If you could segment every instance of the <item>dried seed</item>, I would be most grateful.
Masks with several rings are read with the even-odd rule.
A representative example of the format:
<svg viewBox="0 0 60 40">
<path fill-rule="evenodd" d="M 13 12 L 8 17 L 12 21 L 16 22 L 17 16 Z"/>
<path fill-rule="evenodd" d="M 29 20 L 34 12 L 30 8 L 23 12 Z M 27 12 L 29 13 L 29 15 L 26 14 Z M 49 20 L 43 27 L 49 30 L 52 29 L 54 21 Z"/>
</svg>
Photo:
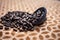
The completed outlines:
<svg viewBox="0 0 60 40">
<path fill-rule="evenodd" d="M 46 19 L 46 9 L 43 7 L 39 8 L 32 14 L 27 13 L 29 12 L 16 11 L 8 12 L 5 16 L 1 17 L 2 23 L 4 26 L 14 28 L 18 28 L 18 27 L 23 29 L 21 30 L 19 28 L 19 31 L 29 31 L 33 31 L 35 27 L 33 26 L 39 25 L 43 23 L 44 23 L 44 22 Z M 7 30 L 9 28 L 4 28 Z M 22 26 L 22 27 L 21 28 L 21 26 Z M 15 29 L 15 31 L 16 31 L 16 30 Z"/>
</svg>

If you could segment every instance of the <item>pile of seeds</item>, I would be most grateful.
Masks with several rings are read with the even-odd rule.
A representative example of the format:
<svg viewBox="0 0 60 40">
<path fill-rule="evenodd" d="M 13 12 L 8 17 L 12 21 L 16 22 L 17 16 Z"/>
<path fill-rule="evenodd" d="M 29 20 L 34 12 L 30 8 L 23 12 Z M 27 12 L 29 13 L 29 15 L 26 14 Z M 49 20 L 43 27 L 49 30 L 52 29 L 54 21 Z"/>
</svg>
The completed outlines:
<svg viewBox="0 0 60 40">
<path fill-rule="evenodd" d="M 46 19 L 46 9 L 43 7 L 42 7 L 38 9 L 32 14 L 30 14 L 27 12 L 16 11 L 8 12 L 5 16 L 1 17 L 2 23 L 4 26 L 8 27 L 12 27 L 19 28 L 17 27 L 21 28 L 18 30 L 23 31 L 30 31 L 34 30 L 34 29 L 36 25 L 40 25 L 40 24 L 44 23 L 44 22 Z"/>
</svg>

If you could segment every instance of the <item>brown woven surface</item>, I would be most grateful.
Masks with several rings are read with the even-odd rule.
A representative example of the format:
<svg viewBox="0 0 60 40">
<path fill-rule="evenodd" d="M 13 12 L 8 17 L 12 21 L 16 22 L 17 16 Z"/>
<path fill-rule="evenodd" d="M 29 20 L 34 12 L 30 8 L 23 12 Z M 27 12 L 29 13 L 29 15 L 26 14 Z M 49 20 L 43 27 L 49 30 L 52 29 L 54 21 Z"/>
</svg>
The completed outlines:
<svg viewBox="0 0 60 40">
<path fill-rule="evenodd" d="M 10 28 L 9 30 L 5 30 L 4 27 L 5 26 L 1 26 L 0 27 L 1 28 L 3 27 L 3 29 L 1 29 L 0 28 L 0 40 L 60 40 L 60 1 L 58 0 L 0 0 L 0 17 L 1 17 L 7 13 L 9 11 L 23 11 L 27 12 L 32 13 L 38 8 L 44 6 L 42 7 L 46 7 L 47 11 L 47 21 L 45 23 L 35 30 L 31 32 L 30 31 L 26 32 L 20 32 L 16 31 L 18 32 L 12 31 L 14 30 Z M 3 24 L 0 24 L 0 26 L 1 25 Z"/>
</svg>

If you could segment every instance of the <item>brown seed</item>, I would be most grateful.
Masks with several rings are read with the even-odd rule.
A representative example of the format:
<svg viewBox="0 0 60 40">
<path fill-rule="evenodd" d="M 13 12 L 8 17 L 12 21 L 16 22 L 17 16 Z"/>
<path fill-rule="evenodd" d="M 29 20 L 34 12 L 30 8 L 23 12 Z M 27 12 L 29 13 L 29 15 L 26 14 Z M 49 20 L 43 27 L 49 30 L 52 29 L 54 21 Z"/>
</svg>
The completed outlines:
<svg viewBox="0 0 60 40">
<path fill-rule="evenodd" d="M 24 34 L 21 34 L 17 35 L 17 37 L 21 37 L 26 36 Z"/>
<path fill-rule="evenodd" d="M 52 32 L 60 32 L 60 30 L 55 30 Z"/>
<path fill-rule="evenodd" d="M 7 34 L 9 34 L 9 32 L 4 33 Z"/>
<path fill-rule="evenodd" d="M 2 16 L 4 13 L 1 13 Z"/>
<path fill-rule="evenodd" d="M 56 20 L 52 21 L 57 24 L 57 21 Z"/>
<path fill-rule="evenodd" d="M 46 28 L 50 31 L 51 31 L 51 28 L 49 27 Z"/>
<path fill-rule="evenodd" d="M 11 39 L 14 40 L 16 40 L 16 38 Z"/>
<path fill-rule="evenodd" d="M 56 34 L 60 37 L 60 33 Z"/>
<path fill-rule="evenodd" d="M 60 38 L 57 39 L 60 40 Z"/>
<path fill-rule="evenodd" d="M 0 36 L 1 38 L 3 34 L 1 30 L 0 32 Z"/>
<path fill-rule="evenodd" d="M 11 36 L 4 36 L 3 39 L 11 38 Z"/>
<path fill-rule="evenodd" d="M 41 35 L 39 35 L 39 39 L 42 40 L 43 40 L 43 36 Z"/>
<path fill-rule="evenodd" d="M 56 27 L 53 27 L 53 29 L 56 29 Z"/>
<path fill-rule="evenodd" d="M 59 30 L 60 29 L 60 25 L 58 25 Z"/>
<path fill-rule="evenodd" d="M 41 34 L 46 34 L 50 32 L 44 31 L 46 32 L 42 32 Z"/>
<path fill-rule="evenodd" d="M 56 35 L 53 33 L 50 35 L 54 38 L 56 38 Z"/>
<path fill-rule="evenodd" d="M 50 16 L 51 19 L 54 19 L 52 18 L 54 17 Z"/>
<path fill-rule="evenodd" d="M 42 30 L 47 30 L 44 28 L 42 28 Z"/>
<path fill-rule="evenodd" d="M 47 35 L 44 37 L 48 38 L 51 36 Z"/>
<path fill-rule="evenodd" d="M 25 40 L 23 39 L 18 39 L 21 40 Z"/>
<path fill-rule="evenodd" d="M 2 40 L 1 38 L 0 40 Z"/>
<path fill-rule="evenodd" d="M 30 38 L 28 37 L 26 37 L 26 40 L 30 40 Z"/>
<path fill-rule="evenodd" d="M 37 38 L 35 37 L 33 37 L 33 40 L 37 40 Z"/>
<path fill-rule="evenodd" d="M 40 32 L 40 29 L 38 28 L 35 29 L 37 30 L 35 31 Z"/>
<path fill-rule="evenodd" d="M 15 33 L 13 30 L 11 33 L 14 37 Z"/>
<path fill-rule="evenodd" d="M 32 33 L 28 35 L 33 36 L 37 35 L 37 33 L 36 33 Z"/>
<path fill-rule="evenodd" d="M 55 40 L 53 39 L 48 39 L 51 40 Z"/>
</svg>

